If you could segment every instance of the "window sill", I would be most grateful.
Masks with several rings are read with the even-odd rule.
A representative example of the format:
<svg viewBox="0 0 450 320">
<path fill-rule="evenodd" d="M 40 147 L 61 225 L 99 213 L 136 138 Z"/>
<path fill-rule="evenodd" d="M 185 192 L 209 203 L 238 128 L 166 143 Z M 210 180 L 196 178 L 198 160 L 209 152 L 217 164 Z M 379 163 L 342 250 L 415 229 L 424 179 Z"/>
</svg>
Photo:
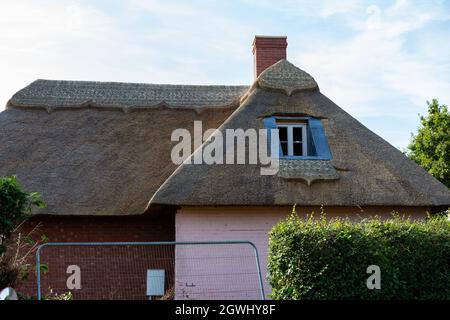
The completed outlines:
<svg viewBox="0 0 450 320">
<path fill-rule="evenodd" d="M 339 174 L 336 169 L 332 166 L 331 161 L 314 159 L 315 160 L 307 159 L 299 159 L 299 157 L 295 157 L 295 159 L 290 159 L 280 158 L 280 162 L 279 171 L 277 175 L 281 178 L 288 180 L 302 180 L 309 186 L 316 181 L 322 181 L 329 182 L 337 180 L 340 178 Z"/>
</svg>

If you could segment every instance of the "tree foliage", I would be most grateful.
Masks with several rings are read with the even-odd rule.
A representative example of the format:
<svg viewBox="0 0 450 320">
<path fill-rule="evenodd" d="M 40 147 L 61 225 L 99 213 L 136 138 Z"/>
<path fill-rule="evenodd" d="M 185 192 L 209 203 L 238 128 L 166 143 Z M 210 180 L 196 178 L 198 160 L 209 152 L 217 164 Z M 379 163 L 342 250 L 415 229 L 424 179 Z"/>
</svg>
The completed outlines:
<svg viewBox="0 0 450 320">
<path fill-rule="evenodd" d="M 432 175 L 448 187 L 450 187 L 450 113 L 446 105 L 441 105 L 435 98 L 431 102 L 427 102 L 428 106 L 428 116 L 420 116 L 421 125 L 416 135 L 412 135 L 411 142 L 408 147 L 407 153 L 408 157 L 423 167 Z"/>
<path fill-rule="evenodd" d="M 30 193 L 24 191 L 15 176 L 6 177 L 0 178 L 0 256 L 6 251 L 7 245 L 12 233 L 18 225 L 18 224 L 27 219 L 32 208 L 34 206 L 41 208 L 45 207 L 44 203 L 41 199 L 39 194 L 34 192 Z"/>
</svg>

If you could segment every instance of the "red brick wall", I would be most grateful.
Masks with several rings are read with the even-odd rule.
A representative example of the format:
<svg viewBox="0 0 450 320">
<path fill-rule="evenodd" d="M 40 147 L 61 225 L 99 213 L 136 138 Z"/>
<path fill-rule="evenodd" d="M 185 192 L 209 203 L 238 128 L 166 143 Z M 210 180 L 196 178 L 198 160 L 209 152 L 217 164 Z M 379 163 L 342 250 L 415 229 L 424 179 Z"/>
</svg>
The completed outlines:
<svg viewBox="0 0 450 320">
<path fill-rule="evenodd" d="M 287 42 L 286 37 L 272 37 L 256 36 L 253 43 L 254 67 L 254 75 L 256 79 L 264 70 L 280 60 L 286 59 L 286 54 Z"/>
<path fill-rule="evenodd" d="M 49 291 L 50 286 L 57 294 L 69 291 L 66 286 L 67 279 L 70 275 L 65 272 L 68 265 L 78 265 L 81 270 L 81 290 L 71 290 L 75 299 L 146 299 L 146 269 L 166 269 L 166 288 L 173 286 L 174 261 L 174 248 L 170 246 L 96 247 L 88 247 L 45 247 L 42 251 L 41 262 L 49 266 L 49 272 L 42 276 L 42 290 L 43 294 Z M 51 242 L 136 242 L 175 241 L 174 220 L 174 215 L 168 213 L 157 216 L 100 217 L 88 216 L 38 216 L 33 218 L 24 225 L 21 232 L 25 233 L 40 223 L 40 226 L 34 234 L 34 238 L 39 238 L 41 234 L 45 234 Z M 34 269 L 31 271 L 29 280 L 20 284 L 16 289 L 28 295 L 36 296 L 36 281 Z M 30 263 L 35 264 L 34 254 L 30 259 Z"/>
</svg>

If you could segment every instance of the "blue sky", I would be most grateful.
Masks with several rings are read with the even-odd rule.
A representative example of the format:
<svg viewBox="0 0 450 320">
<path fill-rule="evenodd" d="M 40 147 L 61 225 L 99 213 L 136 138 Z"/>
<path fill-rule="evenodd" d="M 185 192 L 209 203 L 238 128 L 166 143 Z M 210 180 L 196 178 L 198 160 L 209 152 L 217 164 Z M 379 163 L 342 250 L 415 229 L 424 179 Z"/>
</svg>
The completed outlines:
<svg viewBox="0 0 450 320">
<path fill-rule="evenodd" d="M 15 92 L 37 78 L 56 79 L 196 84 L 249 84 L 253 81 L 251 43 L 255 34 L 288 36 L 288 60 L 310 73 L 317 80 L 322 92 L 368 127 L 397 147 L 404 148 L 419 124 L 418 113 L 426 114 L 426 101 L 436 97 L 443 103 L 450 104 L 450 1 L 361 1 L 357 0 L 323 1 L 280 1 L 257 0 L 222 1 L 118 0 L 112 1 L 52 0 L 30 1 L 16 0 L 1 3 L 0 8 L 0 110 Z"/>
</svg>

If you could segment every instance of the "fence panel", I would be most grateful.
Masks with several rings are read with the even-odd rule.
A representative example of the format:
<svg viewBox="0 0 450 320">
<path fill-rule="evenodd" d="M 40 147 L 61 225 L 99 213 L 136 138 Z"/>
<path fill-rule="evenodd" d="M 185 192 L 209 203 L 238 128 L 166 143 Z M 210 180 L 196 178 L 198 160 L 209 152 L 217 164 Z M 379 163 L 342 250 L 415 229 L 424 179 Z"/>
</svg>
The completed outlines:
<svg viewBox="0 0 450 320">
<path fill-rule="evenodd" d="M 257 248 L 248 241 L 200 241 L 198 242 L 145 242 L 47 243 L 40 246 L 36 253 L 37 288 L 38 299 L 46 298 L 52 295 L 71 292 L 74 299 L 232 299 L 264 299 L 264 292 Z"/>
</svg>

